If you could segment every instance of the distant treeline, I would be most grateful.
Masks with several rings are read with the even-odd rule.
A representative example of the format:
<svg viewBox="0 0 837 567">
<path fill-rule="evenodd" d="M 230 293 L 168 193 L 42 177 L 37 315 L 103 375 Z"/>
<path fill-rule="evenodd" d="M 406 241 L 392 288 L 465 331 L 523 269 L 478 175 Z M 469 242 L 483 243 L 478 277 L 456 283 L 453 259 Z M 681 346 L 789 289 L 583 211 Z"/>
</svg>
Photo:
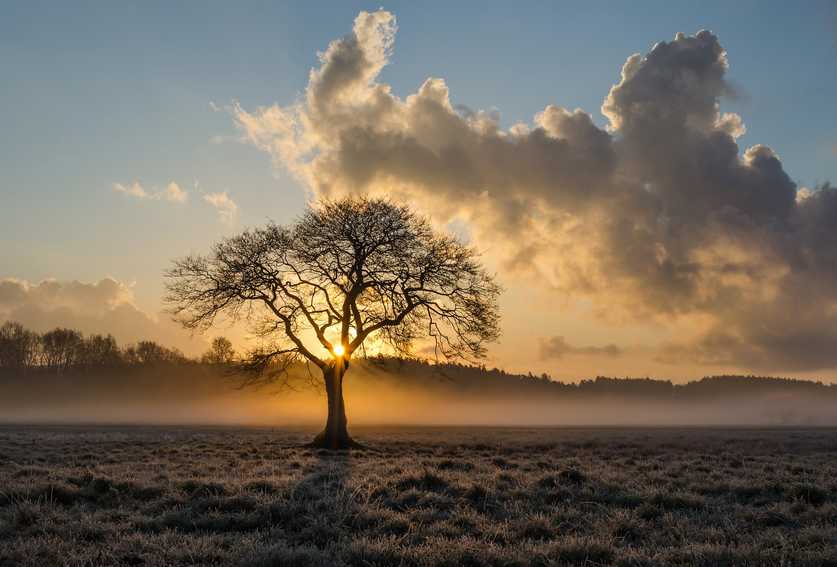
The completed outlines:
<svg viewBox="0 0 837 567">
<path fill-rule="evenodd" d="M 213 340 L 211 348 L 200 358 L 189 358 L 177 349 L 169 348 L 149 340 L 121 347 L 112 335 L 91 334 L 86 336 L 76 329 L 57 328 L 41 334 L 28 329 L 16 322 L 5 322 L 0 328 L 0 370 L 18 372 L 41 370 L 63 373 L 73 370 L 129 366 L 202 363 L 215 364 L 230 364 L 234 359 L 235 354 L 230 341 L 220 336 Z"/>
<path fill-rule="evenodd" d="M 378 357 L 368 360 L 369 364 L 382 370 L 381 378 L 387 380 L 386 376 L 397 376 L 401 385 L 419 387 L 430 379 L 436 382 L 436 387 L 473 395 L 506 398 L 518 394 L 522 396 L 578 396 L 672 400 L 693 400 L 778 393 L 799 394 L 837 398 L 837 384 L 825 384 L 820 381 L 749 375 L 729 375 L 709 376 L 685 383 L 676 383 L 669 379 L 596 377 L 575 382 L 561 382 L 544 373 L 540 375 L 510 373 L 498 368 L 452 363 L 431 364 L 425 361 Z"/>
<path fill-rule="evenodd" d="M 816 381 L 774 377 L 730 375 L 710 376 L 686 383 L 677 383 L 666 379 L 597 377 L 569 383 L 555 380 L 546 373 L 539 375 L 509 373 L 501 369 L 469 364 L 377 356 L 357 361 L 360 374 L 354 379 L 377 380 L 402 387 L 436 391 L 445 390 L 452 394 L 480 397 L 512 398 L 516 396 L 583 396 L 669 400 L 697 399 L 782 392 L 816 396 L 837 397 L 837 385 Z M 31 372 L 60 374 L 83 371 L 92 375 L 109 369 L 160 366 L 184 366 L 207 365 L 233 368 L 238 360 L 229 340 L 216 336 L 207 352 L 198 357 L 188 357 L 177 349 L 169 348 L 152 341 L 142 341 L 121 347 L 112 335 L 85 334 L 73 329 L 59 328 L 40 334 L 30 330 L 15 322 L 6 322 L 0 328 L 0 372 L 7 374 L 25 374 Z M 293 374 L 307 378 L 311 375 L 302 364 Z"/>
</svg>

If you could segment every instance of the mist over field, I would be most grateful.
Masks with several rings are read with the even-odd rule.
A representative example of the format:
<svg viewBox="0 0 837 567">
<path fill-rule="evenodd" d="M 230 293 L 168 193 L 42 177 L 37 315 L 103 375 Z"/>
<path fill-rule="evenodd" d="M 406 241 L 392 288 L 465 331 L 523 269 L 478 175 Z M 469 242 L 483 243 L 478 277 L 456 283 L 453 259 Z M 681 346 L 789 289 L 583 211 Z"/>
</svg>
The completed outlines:
<svg viewBox="0 0 837 567">
<path fill-rule="evenodd" d="M 599 378 L 568 384 L 547 379 L 459 365 L 437 365 L 394 359 L 354 361 L 346 385 L 349 425 L 599 426 L 618 425 L 645 426 L 720 426 L 837 425 L 837 387 L 813 382 L 771 378 L 717 377 L 678 385 L 664 380 Z M 241 388 L 242 377 L 217 366 L 194 364 L 163 364 L 154 366 L 72 371 L 62 374 L 35 372 L 5 377 L 0 383 L 0 418 L 1 422 L 246 425 L 320 425 L 326 416 L 325 395 L 315 372 L 300 365 L 293 369 L 289 380 L 259 387 Z"/>
</svg>

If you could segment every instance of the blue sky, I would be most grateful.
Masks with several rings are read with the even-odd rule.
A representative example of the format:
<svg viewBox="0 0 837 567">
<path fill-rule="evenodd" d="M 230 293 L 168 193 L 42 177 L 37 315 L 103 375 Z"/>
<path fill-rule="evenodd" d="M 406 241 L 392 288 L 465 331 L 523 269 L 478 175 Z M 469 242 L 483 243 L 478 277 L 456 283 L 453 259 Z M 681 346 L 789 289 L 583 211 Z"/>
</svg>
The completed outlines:
<svg viewBox="0 0 837 567">
<path fill-rule="evenodd" d="M 380 76 L 400 97 L 414 92 L 428 76 L 445 78 L 455 104 L 500 111 L 503 125 L 529 121 L 549 103 L 586 110 L 601 127 L 607 122 L 598 110 L 629 54 L 647 52 L 654 43 L 705 28 L 715 31 L 730 57 L 730 79 L 740 92 L 737 99 L 724 101 L 724 109 L 739 112 L 748 128 L 740 146 L 764 143 L 777 150 L 794 181 L 807 187 L 837 177 L 837 12 L 835 2 L 434 2 L 63 2 L 9 1 L 0 4 L 0 187 L 0 277 L 95 281 L 107 275 L 132 283 L 140 306 L 156 311 L 162 290 L 161 274 L 172 257 L 206 249 L 209 243 L 237 227 L 290 219 L 302 209 L 305 191 L 288 175 L 273 169 L 268 156 L 240 142 L 229 112 L 212 110 L 238 100 L 247 109 L 274 103 L 289 104 L 304 92 L 309 72 L 330 41 L 347 34 L 358 11 L 383 7 L 397 15 L 399 28 L 391 63 Z M 162 190 L 171 180 L 193 193 L 187 206 L 153 200 L 138 202 L 111 190 L 114 183 L 134 183 Z M 220 223 L 216 212 L 194 192 L 195 184 L 205 193 L 227 192 L 240 208 L 235 228 Z"/>
</svg>

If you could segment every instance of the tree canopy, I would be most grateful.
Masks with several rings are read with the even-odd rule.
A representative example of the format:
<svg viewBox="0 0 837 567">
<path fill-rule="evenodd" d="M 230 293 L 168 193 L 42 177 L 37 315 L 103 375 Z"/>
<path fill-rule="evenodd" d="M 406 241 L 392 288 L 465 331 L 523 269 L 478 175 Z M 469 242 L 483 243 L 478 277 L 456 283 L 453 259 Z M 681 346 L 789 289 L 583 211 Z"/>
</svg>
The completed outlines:
<svg viewBox="0 0 837 567">
<path fill-rule="evenodd" d="M 251 321 L 253 331 L 267 342 L 250 357 L 256 365 L 301 357 L 322 368 L 328 366 L 338 344 L 348 358 L 370 338 L 389 346 L 398 354 L 410 354 L 418 339 L 430 338 L 434 355 L 442 359 L 483 357 L 486 343 L 499 337 L 497 298 L 501 289 L 479 264 L 476 252 L 453 237 L 435 233 L 427 220 L 407 208 L 382 200 L 354 197 L 312 205 L 291 227 L 274 224 L 252 229 L 217 243 L 209 255 L 193 255 L 177 260 L 168 272 L 167 299 L 178 319 L 188 328 L 207 330 L 219 315 Z"/>
</svg>

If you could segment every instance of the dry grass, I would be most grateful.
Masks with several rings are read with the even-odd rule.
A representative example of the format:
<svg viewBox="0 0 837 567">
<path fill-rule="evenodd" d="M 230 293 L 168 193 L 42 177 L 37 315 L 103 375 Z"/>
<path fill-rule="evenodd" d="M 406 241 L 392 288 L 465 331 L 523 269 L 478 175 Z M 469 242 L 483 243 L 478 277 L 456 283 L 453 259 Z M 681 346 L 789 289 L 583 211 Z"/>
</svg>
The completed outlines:
<svg viewBox="0 0 837 567">
<path fill-rule="evenodd" d="M 644 429 L 622 430 L 359 429 L 354 432 L 370 449 L 343 455 L 298 447 L 312 432 L 263 429 L 139 428 L 28 428 L 0 427 L 0 565 L 708 565 L 837 565 L 837 431 L 824 429 L 754 430 Z"/>
</svg>

